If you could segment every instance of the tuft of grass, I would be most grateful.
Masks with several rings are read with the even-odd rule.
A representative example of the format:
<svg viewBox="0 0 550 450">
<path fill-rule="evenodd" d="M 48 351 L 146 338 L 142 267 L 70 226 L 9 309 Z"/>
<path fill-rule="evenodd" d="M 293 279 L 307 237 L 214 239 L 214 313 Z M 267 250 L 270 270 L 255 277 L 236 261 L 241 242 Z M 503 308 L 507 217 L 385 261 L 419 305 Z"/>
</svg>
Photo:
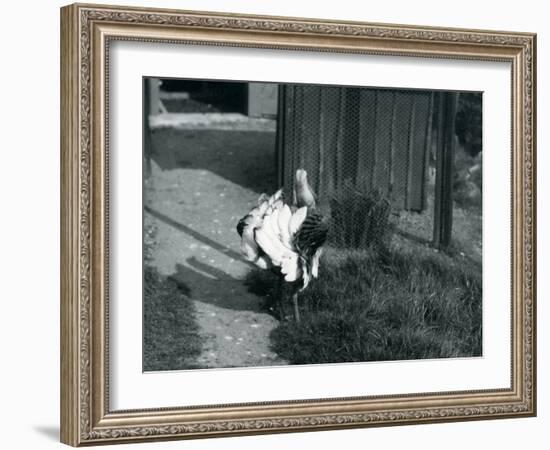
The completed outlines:
<svg viewBox="0 0 550 450">
<path fill-rule="evenodd" d="M 329 236 L 329 242 L 335 246 L 348 249 L 369 249 L 380 250 L 388 246 L 391 236 L 392 228 L 389 218 L 391 209 L 389 201 L 376 189 L 366 192 L 359 191 L 351 186 L 347 186 L 330 201 L 331 217 L 331 226 Z"/>
<path fill-rule="evenodd" d="M 199 328 L 195 319 L 195 310 L 194 305 L 188 297 L 188 290 L 184 287 L 178 285 L 173 279 L 160 275 L 156 269 L 146 266 L 144 273 L 144 330 L 143 370 L 148 371 L 189 369 L 198 367 L 194 360 L 200 355 L 202 348 L 202 339 L 199 334 Z"/>
<path fill-rule="evenodd" d="M 299 295 L 302 322 L 284 321 L 271 333 L 273 350 L 293 364 L 309 364 L 480 356 L 482 340 L 482 298 L 481 265 L 429 250 L 410 252 L 387 250 L 383 252 L 348 251 L 327 249 L 322 260 L 320 278 L 313 281 L 307 289 Z M 273 295 L 276 287 L 267 285 L 264 277 L 261 283 L 253 284 L 254 288 L 262 287 L 259 291 Z"/>
</svg>

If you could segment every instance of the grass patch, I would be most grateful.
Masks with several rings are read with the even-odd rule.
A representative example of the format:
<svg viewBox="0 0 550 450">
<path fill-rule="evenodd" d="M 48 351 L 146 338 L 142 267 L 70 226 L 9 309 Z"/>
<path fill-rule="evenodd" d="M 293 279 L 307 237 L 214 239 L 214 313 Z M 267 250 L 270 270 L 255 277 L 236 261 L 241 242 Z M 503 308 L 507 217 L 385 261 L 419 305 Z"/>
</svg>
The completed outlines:
<svg viewBox="0 0 550 450">
<path fill-rule="evenodd" d="M 482 337 L 482 298 L 481 265 L 435 252 L 430 249 L 407 252 L 391 250 L 383 252 L 339 251 L 328 249 L 321 263 L 320 279 L 314 281 L 300 296 L 301 320 L 299 324 L 292 321 L 282 322 L 271 334 L 273 350 L 293 364 L 306 364 L 480 356 Z M 248 278 L 249 287 L 262 295 L 274 297 L 276 278 L 255 274 Z"/>
<path fill-rule="evenodd" d="M 143 367 L 145 371 L 170 370 L 198 368 L 194 360 L 201 354 L 202 340 L 199 334 L 199 328 L 196 322 L 194 305 L 190 300 L 184 287 L 180 286 L 173 280 L 158 273 L 156 269 L 146 266 L 144 276 L 144 338 Z"/>
<path fill-rule="evenodd" d="M 388 200 L 376 189 L 369 192 L 361 192 L 349 186 L 338 194 L 330 201 L 331 215 L 331 226 L 329 236 L 329 242 L 336 247 L 350 249 L 372 249 L 379 251 L 388 246 L 391 237 L 392 227 L 389 218 L 391 208 Z"/>
</svg>

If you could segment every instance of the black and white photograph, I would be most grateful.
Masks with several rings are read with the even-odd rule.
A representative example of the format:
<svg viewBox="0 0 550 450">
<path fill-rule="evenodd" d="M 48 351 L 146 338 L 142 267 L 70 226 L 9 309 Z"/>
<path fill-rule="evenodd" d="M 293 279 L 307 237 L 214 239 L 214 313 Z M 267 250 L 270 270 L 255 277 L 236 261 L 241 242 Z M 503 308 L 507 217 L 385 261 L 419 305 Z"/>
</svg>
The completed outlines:
<svg viewBox="0 0 550 450">
<path fill-rule="evenodd" d="M 482 93 L 369 87 L 159 78 L 143 78 L 143 371 L 155 371 L 482 357 Z"/>
</svg>

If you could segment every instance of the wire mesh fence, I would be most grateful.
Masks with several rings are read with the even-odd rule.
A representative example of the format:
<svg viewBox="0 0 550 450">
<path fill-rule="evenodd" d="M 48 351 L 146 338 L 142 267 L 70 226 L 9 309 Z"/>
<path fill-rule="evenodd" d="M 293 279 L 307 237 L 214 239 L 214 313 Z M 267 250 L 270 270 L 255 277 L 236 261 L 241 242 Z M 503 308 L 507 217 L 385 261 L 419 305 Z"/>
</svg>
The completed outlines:
<svg viewBox="0 0 550 450">
<path fill-rule="evenodd" d="M 280 96 L 284 106 L 280 109 L 282 125 L 279 142 L 282 162 L 283 183 L 287 192 L 292 190 L 293 175 L 298 168 L 306 168 L 311 185 L 317 193 L 319 206 L 330 218 L 329 244 L 338 247 L 359 249 L 386 246 L 392 229 L 401 225 L 396 218 L 403 212 L 430 213 L 430 162 L 432 156 L 432 120 L 434 108 L 433 93 L 428 91 L 374 89 L 347 87 L 285 85 Z M 430 238 L 421 230 L 408 230 L 424 240 Z"/>
<path fill-rule="evenodd" d="M 292 192 L 294 175 L 299 167 L 306 170 L 320 209 L 330 219 L 329 246 L 350 249 L 378 249 L 387 247 L 392 240 L 406 240 L 442 248 L 454 243 L 472 250 L 481 259 L 481 193 L 482 175 L 481 94 L 464 92 L 453 96 L 454 105 L 444 101 L 442 94 L 435 91 L 290 84 L 228 83 L 179 80 L 190 94 L 176 105 L 182 112 L 205 112 L 202 104 L 224 112 L 230 103 L 250 117 L 263 115 L 268 108 L 270 118 L 276 110 L 277 126 L 276 162 L 279 184 L 289 196 Z M 257 93 L 270 92 L 268 101 Z M 163 86 L 171 80 L 163 80 Z M 175 90 L 183 87 L 174 85 Z"/>
</svg>

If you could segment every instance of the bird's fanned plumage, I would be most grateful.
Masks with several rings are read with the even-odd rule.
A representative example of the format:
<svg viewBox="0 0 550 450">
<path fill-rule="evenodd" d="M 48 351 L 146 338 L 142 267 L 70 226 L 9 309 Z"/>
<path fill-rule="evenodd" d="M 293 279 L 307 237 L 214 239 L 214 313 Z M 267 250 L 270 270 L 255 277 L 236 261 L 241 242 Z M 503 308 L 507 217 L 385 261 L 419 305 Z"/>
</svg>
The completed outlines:
<svg viewBox="0 0 550 450">
<path fill-rule="evenodd" d="M 296 174 L 296 180 L 293 195 L 294 204 L 290 206 L 284 203 L 282 188 L 270 197 L 264 194 L 259 198 L 257 206 L 238 222 L 237 230 L 241 238 L 241 250 L 246 259 L 264 269 L 276 267 L 287 282 L 302 281 L 301 290 L 306 288 L 311 279 L 318 276 L 320 254 L 328 233 L 328 226 L 323 216 L 316 208 L 315 197 L 307 180 L 307 174 L 305 170 L 299 169 Z"/>
</svg>

